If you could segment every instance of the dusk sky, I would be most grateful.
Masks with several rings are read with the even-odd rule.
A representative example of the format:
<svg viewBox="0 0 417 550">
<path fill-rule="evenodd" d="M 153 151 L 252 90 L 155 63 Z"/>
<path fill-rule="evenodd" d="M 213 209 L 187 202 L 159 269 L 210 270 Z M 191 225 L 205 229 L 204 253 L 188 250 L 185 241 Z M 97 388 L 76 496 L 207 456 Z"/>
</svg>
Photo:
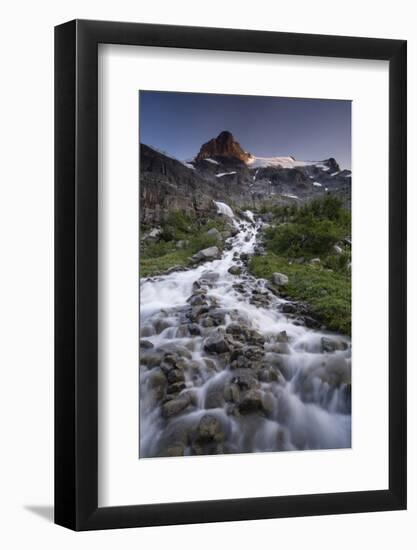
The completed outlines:
<svg viewBox="0 0 417 550">
<path fill-rule="evenodd" d="M 292 156 L 299 160 L 323 160 L 333 156 L 342 168 L 351 169 L 351 102 L 339 100 L 284 98 L 273 97 L 140 91 L 140 142 L 155 147 L 181 160 L 193 158 L 198 152 L 201 145 L 224 130 L 230 130 L 243 149 L 257 156 Z"/>
</svg>

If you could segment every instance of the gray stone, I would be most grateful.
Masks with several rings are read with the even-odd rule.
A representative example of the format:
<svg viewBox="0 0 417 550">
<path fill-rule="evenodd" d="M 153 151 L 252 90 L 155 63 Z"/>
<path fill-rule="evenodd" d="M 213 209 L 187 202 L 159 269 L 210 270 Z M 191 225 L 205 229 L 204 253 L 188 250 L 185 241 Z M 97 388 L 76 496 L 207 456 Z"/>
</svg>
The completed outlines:
<svg viewBox="0 0 417 550">
<path fill-rule="evenodd" d="M 167 386 L 167 380 L 163 372 L 160 368 L 154 368 L 151 372 L 147 380 L 147 388 L 152 392 L 154 401 L 157 401 L 162 399 L 165 393 Z"/>
<path fill-rule="evenodd" d="M 191 258 L 193 262 L 200 262 L 204 261 L 211 260 L 218 258 L 220 254 L 220 250 L 217 246 L 214 246 L 201 250 L 195 254 Z"/>
<path fill-rule="evenodd" d="M 233 275 L 237 275 L 237 276 L 241 274 L 241 268 L 238 266 L 233 266 L 228 269 L 228 272 Z"/>
<path fill-rule="evenodd" d="M 192 306 L 197 306 L 204 305 L 206 302 L 204 298 L 201 294 L 194 294 L 187 300 L 190 304 Z"/>
<path fill-rule="evenodd" d="M 151 349 L 155 346 L 151 342 L 147 340 L 141 339 L 140 342 L 140 348 L 143 349 Z"/>
<path fill-rule="evenodd" d="M 287 285 L 289 281 L 288 277 L 284 274 L 277 272 L 276 272 L 272 274 L 272 281 L 274 285 L 278 286 L 282 286 Z"/>
<path fill-rule="evenodd" d="M 347 346 L 346 342 L 345 342 L 341 340 L 336 340 L 326 337 L 322 337 L 321 340 L 321 347 L 323 352 L 331 353 L 332 352 L 339 350 L 346 350 L 348 346 Z"/>
<path fill-rule="evenodd" d="M 183 411 L 191 402 L 191 398 L 188 394 L 184 394 L 177 398 L 172 399 L 168 401 L 162 405 L 162 415 L 168 418 L 177 415 Z"/>
<path fill-rule="evenodd" d="M 195 323 L 190 323 L 188 326 L 188 330 L 191 335 L 199 335 L 201 334 L 201 330 L 199 325 Z"/>
<path fill-rule="evenodd" d="M 212 442 L 221 442 L 225 440 L 226 435 L 224 431 L 221 423 L 218 418 L 210 414 L 205 414 L 201 419 L 197 427 L 195 435 L 195 440 L 197 443 Z"/>
<path fill-rule="evenodd" d="M 218 241 L 222 241 L 222 236 L 220 232 L 215 228 L 211 228 L 211 229 L 207 231 L 207 235 L 214 238 Z"/>
<path fill-rule="evenodd" d="M 220 354 L 229 352 L 230 348 L 228 343 L 223 336 L 219 335 L 214 335 L 216 336 L 211 336 L 207 338 L 204 342 L 204 348 L 207 352 Z"/>
<path fill-rule="evenodd" d="M 210 271 L 206 270 L 208 271 L 204 271 L 201 276 L 200 281 L 208 282 L 212 283 L 217 281 L 218 280 L 220 276 L 219 273 L 218 273 L 214 271 Z"/>
</svg>

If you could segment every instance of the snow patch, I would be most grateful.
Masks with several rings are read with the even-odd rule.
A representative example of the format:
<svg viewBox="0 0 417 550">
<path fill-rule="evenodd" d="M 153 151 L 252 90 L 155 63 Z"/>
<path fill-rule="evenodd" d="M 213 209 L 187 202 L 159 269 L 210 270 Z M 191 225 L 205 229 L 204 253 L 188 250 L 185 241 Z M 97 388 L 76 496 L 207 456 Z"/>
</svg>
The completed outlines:
<svg viewBox="0 0 417 550">
<path fill-rule="evenodd" d="M 314 181 L 313 184 L 313 186 L 320 187 L 322 187 L 322 184 L 318 182 Z"/>
<path fill-rule="evenodd" d="M 219 162 L 211 158 L 205 158 L 204 160 L 208 162 L 213 164 L 217 165 L 221 164 Z"/>
<path fill-rule="evenodd" d="M 226 175 L 232 175 L 236 174 L 236 171 L 231 171 L 233 172 L 228 172 L 220 173 L 216 174 L 216 176 L 217 178 L 222 177 Z"/>
<path fill-rule="evenodd" d="M 324 171 L 328 171 L 330 168 L 323 163 L 323 161 L 314 161 L 306 160 L 308 161 L 297 160 L 290 156 L 264 157 L 259 157 L 253 156 L 248 159 L 247 164 L 249 166 L 252 168 L 273 167 L 278 167 L 290 169 L 298 167 L 313 166 L 320 168 Z"/>
</svg>

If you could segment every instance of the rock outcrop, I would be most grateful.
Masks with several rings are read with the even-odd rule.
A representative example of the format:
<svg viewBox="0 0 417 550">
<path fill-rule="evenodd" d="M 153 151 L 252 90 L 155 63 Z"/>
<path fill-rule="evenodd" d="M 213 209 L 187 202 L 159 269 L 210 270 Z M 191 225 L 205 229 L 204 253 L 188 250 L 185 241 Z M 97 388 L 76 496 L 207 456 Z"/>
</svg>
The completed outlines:
<svg viewBox="0 0 417 550">
<path fill-rule="evenodd" d="M 229 131 L 222 131 L 217 137 L 210 140 L 202 145 L 200 150 L 196 158 L 197 161 L 209 158 L 224 157 L 231 157 L 245 163 L 251 158 L 250 153 L 244 151 L 240 145 Z"/>
</svg>

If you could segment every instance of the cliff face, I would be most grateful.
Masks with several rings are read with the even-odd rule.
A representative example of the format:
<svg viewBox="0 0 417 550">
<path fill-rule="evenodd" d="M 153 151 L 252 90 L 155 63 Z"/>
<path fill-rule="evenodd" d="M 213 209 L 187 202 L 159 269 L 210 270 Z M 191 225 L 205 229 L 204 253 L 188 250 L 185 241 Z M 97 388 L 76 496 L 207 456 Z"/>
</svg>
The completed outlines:
<svg viewBox="0 0 417 550">
<path fill-rule="evenodd" d="M 160 223 L 170 210 L 193 211 L 197 212 L 210 210 L 214 208 L 211 195 L 206 193 L 207 183 L 193 170 L 188 168 L 178 161 L 162 154 L 145 145 L 140 145 L 140 215 L 141 223 Z"/>
<path fill-rule="evenodd" d="M 244 151 L 240 145 L 229 131 L 222 131 L 217 137 L 210 140 L 202 145 L 200 150 L 196 158 L 196 161 L 200 161 L 208 158 L 225 157 L 236 159 L 244 163 L 246 163 L 251 157 L 250 153 Z"/>
</svg>

